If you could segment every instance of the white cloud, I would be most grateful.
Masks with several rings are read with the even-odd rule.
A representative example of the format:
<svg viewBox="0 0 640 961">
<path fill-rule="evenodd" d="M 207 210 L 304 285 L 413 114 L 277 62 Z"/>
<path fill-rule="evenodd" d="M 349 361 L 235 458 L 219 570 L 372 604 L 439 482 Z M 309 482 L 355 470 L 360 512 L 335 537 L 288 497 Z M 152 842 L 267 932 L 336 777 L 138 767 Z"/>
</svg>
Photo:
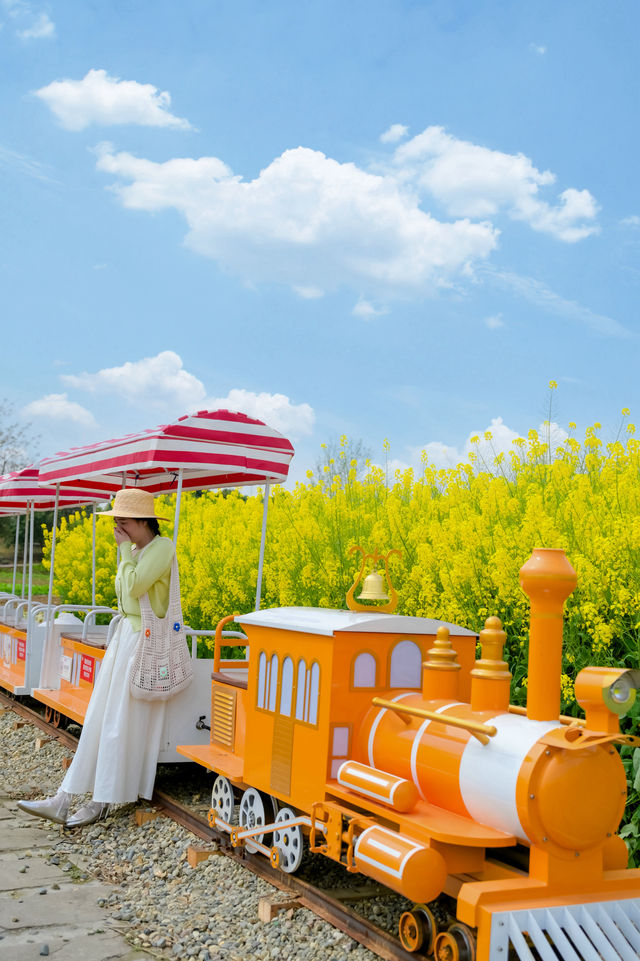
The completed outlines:
<svg viewBox="0 0 640 961">
<path fill-rule="evenodd" d="M 408 127 L 401 124 L 393 124 L 382 134 L 381 134 L 379 139 L 383 143 L 395 143 L 404 138 L 408 132 Z"/>
<path fill-rule="evenodd" d="M 550 313 L 588 326 L 602 334 L 624 337 L 629 336 L 629 331 L 615 319 L 594 312 L 576 302 L 565 299 L 536 279 L 506 271 L 502 271 L 487 267 L 483 269 L 483 274 L 498 286 L 509 289 L 520 296 Z"/>
<path fill-rule="evenodd" d="M 42 12 L 35 16 L 35 18 L 30 26 L 18 31 L 18 36 L 24 39 L 41 39 L 51 37 L 55 35 L 55 25 L 46 13 Z"/>
<path fill-rule="evenodd" d="M 360 298 L 353 308 L 352 313 L 355 316 L 360 317 L 366 320 L 374 317 L 383 315 L 387 313 L 387 308 L 377 308 L 370 302 L 362 298 Z"/>
<path fill-rule="evenodd" d="M 490 329 L 495 329 L 500 328 L 505 326 L 502 318 L 502 314 L 500 313 L 485 318 L 485 325 Z"/>
<path fill-rule="evenodd" d="M 488 256 L 496 245 L 498 232 L 488 223 L 472 223 L 468 218 L 443 224 L 421 209 L 413 192 L 404 189 L 395 177 L 369 173 L 350 163 L 338 163 L 320 152 L 301 147 L 285 151 L 249 183 L 236 176 L 218 158 L 178 159 L 157 163 L 114 151 L 107 143 L 98 148 L 98 168 L 131 183 L 115 188 L 125 207 L 153 211 L 173 207 L 183 214 L 189 227 L 186 243 L 193 249 L 250 282 L 275 280 L 298 289 L 324 291 L 348 285 L 392 295 L 428 293 L 471 271 L 474 265 Z"/>
<path fill-rule="evenodd" d="M 640 227 L 640 216 L 636 215 L 629 215 L 620 221 L 621 225 L 625 226 L 636 227 Z"/>
<path fill-rule="evenodd" d="M 529 49 L 535 53 L 541 56 L 545 54 L 547 50 L 546 46 L 537 44 L 532 41 L 529 45 Z"/>
<path fill-rule="evenodd" d="M 228 409 L 241 412 L 264 421 L 270 426 L 287 434 L 298 436 L 311 434 L 315 423 L 315 413 L 308 403 L 295 404 L 284 394 L 255 393 L 242 388 L 234 388 L 224 397 L 208 397 L 203 382 L 185 369 L 181 357 L 173 351 L 163 351 L 155 356 L 126 362 L 120 366 L 103 369 L 93 373 L 63 374 L 59 377 L 66 386 L 98 395 L 119 398 L 123 405 L 136 407 L 140 411 L 159 409 L 172 418 L 201 409 Z"/>
<path fill-rule="evenodd" d="M 36 8 L 26 0 L 0 0 L 0 6 L 15 23 L 15 32 L 18 37 L 25 40 L 52 38 L 55 34 L 55 25 L 47 13 Z M 4 26 L 0 23 L 0 29 Z"/>
<path fill-rule="evenodd" d="M 304 299 L 321 299 L 324 295 L 324 291 L 319 288 L 310 286 L 308 287 L 303 287 L 297 286 L 293 288 L 300 297 Z"/>
<path fill-rule="evenodd" d="M 154 356 L 132 362 L 128 361 L 120 366 L 102 369 L 93 373 L 69 374 L 61 375 L 61 379 L 65 385 L 94 394 L 118 396 L 128 403 L 134 403 L 146 408 L 164 408 L 179 409 L 181 413 L 187 410 L 195 410 L 204 400 L 206 392 L 201 381 L 184 369 L 181 357 L 172 351 L 164 351 Z"/>
<path fill-rule="evenodd" d="M 69 400 L 66 393 L 57 394 L 53 393 L 31 402 L 24 407 L 22 411 L 23 415 L 32 418 L 40 418 L 56 420 L 70 421 L 84 427 L 92 427 L 96 426 L 95 418 L 91 412 L 77 403 Z"/>
<path fill-rule="evenodd" d="M 432 126 L 397 148 L 394 154 L 394 162 L 398 176 L 405 182 L 413 183 L 421 190 L 441 203 L 451 217 L 491 218 L 503 211 L 512 219 L 525 222 L 534 230 L 544 232 L 566 242 L 575 242 L 598 231 L 595 219 L 598 208 L 595 200 L 588 190 L 566 189 L 559 194 L 558 203 L 554 206 L 539 198 L 539 190 L 556 182 L 555 175 L 548 171 L 540 172 L 524 154 L 508 154 L 452 137 L 442 127 Z"/>
<path fill-rule="evenodd" d="M 229 391 L 226 397 L 210 398 L 205 405 L 210 409 L 228 409 L 244 413 L 248 416 L 262 420 L 271 427 L 287 435 L 298 436 L 311 434 L 315 423 L 315 413 L 308 403 L 293 404 L 287 396 L 282 394 L 256 393 L 243 389 L 236 388 Z"/>
<path fill-rule="evenodd" d="M 59 183 L 48 174 L 44 165 L 28 156 L 12 150 L 0 144 L 0 165 L 14 169 L 27 176 L 37 180 L 52 183 Z"/>
<path fill-rule="evenodd" d="M 68 79 L 56 81 L 36 91 L 35 95 L 48 105 L 62 127 L 69 130 L 80 131 L 91 125 L 135 124 L 145 126 L 168 127 L 186 130 L 192 129 L 188 121 L 170 113 L 171 98 L 168 92 L 159 92 L 154 85 L 122 80 L 108 75 L 104 69 L 91 69 L 81 81 Z"/>
</svg>

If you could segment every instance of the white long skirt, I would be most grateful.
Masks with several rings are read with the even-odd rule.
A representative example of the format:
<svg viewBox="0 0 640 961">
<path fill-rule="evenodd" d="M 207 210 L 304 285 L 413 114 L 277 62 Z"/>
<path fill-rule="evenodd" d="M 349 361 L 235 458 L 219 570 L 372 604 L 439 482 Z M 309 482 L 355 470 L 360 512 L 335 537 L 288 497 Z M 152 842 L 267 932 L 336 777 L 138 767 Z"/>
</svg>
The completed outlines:
<svg viewBox="0 0 640 961">
<path fill-rule="evenodd" d="M 116 630 L 103 659 L 88 707 L 79 744 L 72 762 L 60 788 L 71 795 L 91 792 L 95 801 L 105 803 L 125 803 L 152 796 L 164 722 L 166 701 L 146 701 L 132 698 L 129 687 L 129 675 L 139 636 L 133 629 L 128 619 L 123 617 Z"/>
</svg>

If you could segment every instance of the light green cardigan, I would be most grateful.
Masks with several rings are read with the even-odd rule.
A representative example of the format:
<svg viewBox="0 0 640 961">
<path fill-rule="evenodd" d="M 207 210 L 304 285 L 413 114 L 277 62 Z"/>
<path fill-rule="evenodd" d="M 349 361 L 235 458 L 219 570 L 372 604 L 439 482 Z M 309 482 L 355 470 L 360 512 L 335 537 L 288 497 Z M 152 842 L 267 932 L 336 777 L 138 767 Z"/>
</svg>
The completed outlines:
<svg viewBox="0 0 640 961">
<path fill-rule="evenodd" d="M 118 605 L 118 610 L 128 618 L 134 630 L 139 631 L 141 627 L 141 621 L 139 597 L 147 592 L 154 613 L 159 617 L 165 617 L 168 606 L 171 570 L 174 553 L 174 546 L 171 540 L 157 536 L 149 544 L 140 551 L 133 551 L 131 541 L 125 541 L 120 546 L 121 558 L 115 582 Z"/>
</svg>

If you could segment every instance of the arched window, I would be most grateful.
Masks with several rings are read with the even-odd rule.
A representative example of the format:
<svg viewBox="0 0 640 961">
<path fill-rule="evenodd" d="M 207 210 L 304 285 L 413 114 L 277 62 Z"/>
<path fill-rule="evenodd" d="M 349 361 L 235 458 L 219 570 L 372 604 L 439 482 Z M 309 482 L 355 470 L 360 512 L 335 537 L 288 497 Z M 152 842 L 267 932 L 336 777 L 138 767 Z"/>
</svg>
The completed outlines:
<svg viewBox="0 0 640 961">
<path fill-rule="evenodd" d="M 265 652 L 261 652 L 259 658 L 258 694 L 257 701 L 258 708 L 265 708 L 266 704 L 267 672 L 267 660 Z"/>
<path fill-rule="evenodd" d="M 395 645 L 391 655 L 389 688 L 421 688 L 422 656 L 421 651 L 417 644 L 409 640 L 404 640 Z"/>
<path fill-rule="evenodd" d="M 308 669 L 305 662 L 302 658 L 298 663 L 297 674 L 296 708 L 295 713 L 296 719 L 313 725 L 317 724 L 319 697 L 320 675 L 319 663 L 315 662 Z M 283 669 L 283 686 L 284 684 L 284 667 Z"/>
<path fill-rule="evenodd" d="M 320 671 L 318 663 L 314 662 L 311 668 L 309 705 L 308 720 L 310 724 L 317 724 L 319 693 Z"/>
<path fill-rule="evenodd" d="M 291 715 L 293 688 L 293 662 L 290 657 L 286 657 L 283 662 L 282 669 L 281 698 L 280 696 L 280 714 L 290 717 Z"/>
<path fill-rule="evenodd" d="M 377 663 L 375 657 L 371 654 L 367 652 L 363 652 L 356 657 L 353 664 L 352 685 L 355 688 L 375 688 L 377 676 Z"/>
<path fill-rule="evenodd" d="M 278 674 L 278 656 L 274 653 L 271 658 L 269 677 L 269 689 L 268 710 L 275 712 L 276 708 L 277 700 Z"/>
<path fill-rule="evenodd" d="M 306 691 L 306 677 L 307 673 L 305 660 L 301 659 L 298 664 L 297 688 L 296 695 L 296 709 L 295 716 L 297 720 L 304 720 L 305 697 Z"/>
</svg>

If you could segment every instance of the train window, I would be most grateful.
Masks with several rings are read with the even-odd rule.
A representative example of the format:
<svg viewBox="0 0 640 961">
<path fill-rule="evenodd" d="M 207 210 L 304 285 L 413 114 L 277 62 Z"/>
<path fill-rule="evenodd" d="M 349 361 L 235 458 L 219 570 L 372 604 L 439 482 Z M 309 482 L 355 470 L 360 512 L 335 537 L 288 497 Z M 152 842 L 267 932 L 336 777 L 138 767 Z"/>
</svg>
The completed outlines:
<svg viewBox="0 0 640 961">
<path fill-rule="evenodd" d="M 349 726 L 334 726 L 332 733 L 332 756 L 330 774 L 331 778 L 336 778 L 340 766 L 348 759 L 349 753 L 350 735 L 351 731 Z"/>
<path fill-rule="evenodd" d="M 389 687 L 394 688 L 421 688 L 422 656 L 421 651 L 418 645 L 411 641 L 404 640 L 395 645 L 391 655 Z"/>
<path fill-rule="evenodd" d="M 306 676 L 307 672 L 305 660 L 301 659 L 298 664 L 297 690 L 296 695 L 296 709 L 295 716 L 297 720 L 304 720 L 304 710 L 306 687 Z"/>
<path fill-rule="evenodd" d="M 268 682 L 269 691 L 268 704 L 268 711 L 276 712 L 278 680 L 278 672 L 279 662 L 277 654 L 273 654 L 271 658 Z"/>
<path fill-rule="evenodd" d="M 281 698 L 280 696 L 280 713 L 285 716 L 290 717 L 291 715 L 293 688 L 293 662 L 290 657 L 286 657 L 283 662 L 282 669 Z"/>
<path fill-rule="evenodd" d="M 267 660 L 265 652 L 261 652 L 259 658 L 258 692 L 257 705 L 258 708 L 265 708 L 266 704 L 267 669 Z"/>
<path fill-rule="evenodd" d="M 317 724 L 320 670 L 316 661 L 311 668 L 310 675 L 311 673 L 310 688 L 309 707 L 308 720 L 310 724 Z"/>
<path fill-rule="evenodd" d="M 352 685 L 355 688 L 376 688 L 377 663 L 375 658 L 371 653 L 363 652 L 356 657 L 353 664 Z"/>
<path fill-rule="evenodd" d="M 333 756 L 338 757 L 345 758 L 348 756 L 349 746 L 349 727 L 345 727 L 335 726 L 333 729 Z"/>
<path fill-rule="evenodd" d="M 319 693 L 320 669 L 318 663 L 314 662 L 309 669 L 302 658 L 298 664 L 297 688 L 296 697 L 296 719 L 313 725 L 317 724 Z"/>
</svg>

